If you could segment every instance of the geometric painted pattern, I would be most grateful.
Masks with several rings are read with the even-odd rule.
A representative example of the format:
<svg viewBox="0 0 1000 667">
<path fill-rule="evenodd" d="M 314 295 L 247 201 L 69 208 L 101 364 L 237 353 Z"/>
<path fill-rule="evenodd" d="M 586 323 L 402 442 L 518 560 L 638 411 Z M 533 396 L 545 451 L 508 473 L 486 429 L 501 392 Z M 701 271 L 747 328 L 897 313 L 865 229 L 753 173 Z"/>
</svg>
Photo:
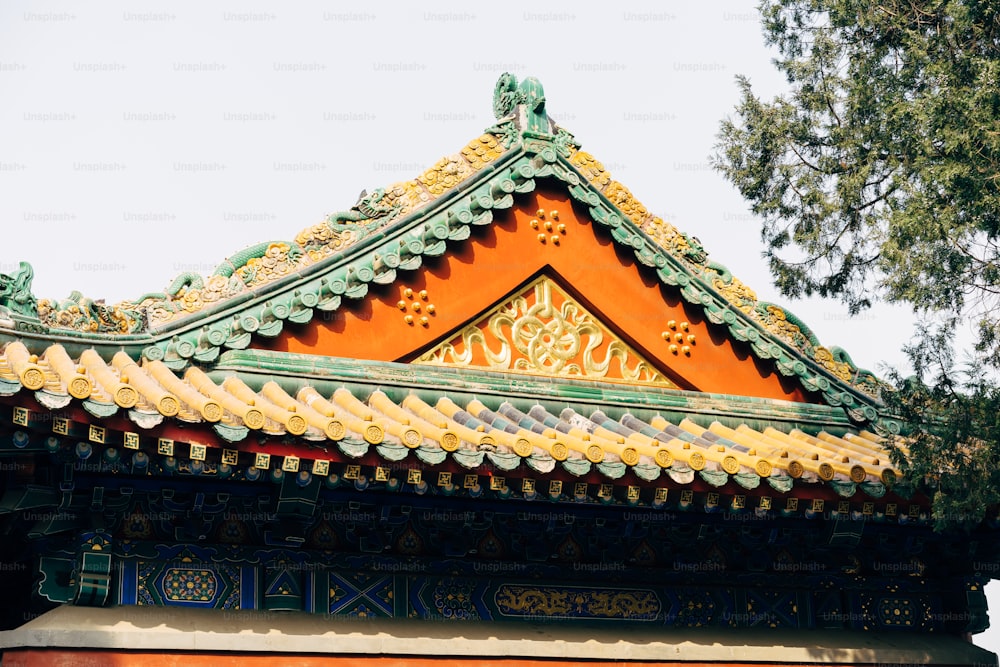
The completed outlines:
<svg viewBox="0 0 1000 667">
<path fill-rule="evenodd" d="M 192 562 L 190 566 L 173 563 L 145 562 L 140 561 L 136 568 L 135 604 L 154 606 L 160 605 L 231 609 L 240 609 L 241 576 L 239 568 L 230 564 L 216 563 L 211 564 Z"/>
<path fill-rule="evenodd" d="M 159 562 L 126 558 L 112 564 L 123 572 L 113 603 L 240 609 L 300 609 L 343 618 L 413 618 L 442 621 L 533 621 L 603 623 L 626 620 L 653 622 L 665 627 L 890 629 L 925 632 L 957 631 L 968 625 L 968 613 L 945 602 L 938 591 L 926 590 L 927 581 L 911 578 L 894 581 L 803 575 L 790 582 L 783 574 L 720 574 L 736 580 L 733 586 L 718 586 L 709 578 L 676 572 L 676 581 L 637 588 L 606 580 L 587 585 L 559 579 L 565 568 L 559 565 L 450 560 L 396 561 L 381 556 L 343 559 L 331 554 L 329 563 L 309 562 L 307 553 L 288 561 L 288 551 L 255 551 L 256 565 L 235 566 L 224 562 L 166 560 Z M 643 580 L 645 575 L 635 574 L 630 580 Z M 239 560 L 239 552 L 224 555 Z"/>
<path fill-rule="evenodd" d="M 869 626 L 874 627 L 904 630 L 933 631 L 934 627 L 945 624 L 950 619 L 945 615 L 940 613 L 926 596 L 904 596 L 887 590 L 888 594 L 878 595 L 862 595 L 862 604 L 870 615 Z"/>
<path fill-rule="evenodd" d="M 171 568 L 165 571 L 160 581 L 161 592 L 165 600 L 176 602 L 209 602 L 214 600 L 218 586 L 218 580 L 210 570 L 186 568 Z"/>
<path fill-rule="evenodd" d="M 945 585 L 920 573 L 941 568 L 947 555 L 924 547 L 918 567 L 912 559 L 913 545 L 861 535 L 863 551 L 821 550 L 828 537 L 817 522 L 788 522 L 781 530 L 769 521 L 738 521 L 729 509 L 715 525 L 699 525 L 696 514 L 671 505 L 682 494 L 666 498 L 667 507 L 659 512 L 635 510 L 624 515 L 608 508 L 591 514 L 567 509 L 568 522 L 547 505 L 505 507 L 495 500 L 466 505 L 462 512 L 440 510 L 444 488 L 434 475 L 424 494 L 386 501 L 386 495 L 352 505 L 332 493 L 324 499 L 324 510 L 311 521 L 285 522 L 290 535 L 307 539 L 318 529 L 336 534 L 336 550 L 234 543 L 194 544 L 200 535 L 213 535 L 234 519 L 259 533 L 274 499 L 245 496 L 222 498 L 209 493 L 88 494 L 101 499 L 113 542 L 101 547 L 117 575 L 108 592 L 111 603 L 225 609 L 298 610 L 340 617 L 502 621 L 541 619 L 565 623 L 640 620 L 668 627 L 886 629 L 958 633 L 980 622 L 970 611 L 975 600 L 945 594 Z M 63 560 L 43 559 L 40 592 L 51 601 L 70 602 L 76 593 L 71 552 Z M 144 534 L 148 525 L 154 539 L 128 539 L 127 534 Z M 522 480 L 507 477 L 506 486 L 523 489 Z M 711 505 L 722 506 L 718 492 L 708 492 Z M 450 481 L 454 488 L 467 482 L 460 473 Z M 473 480 L 486 489 L 491 482 L 473 475 Z M 982 581 L 968 576 L 969 586 Z M 749 496 L 746 505 L 760 505 Z"/>
<path fill-rule="evenodd" d="M 726 622 L 728 618 L 744 611 L 735 609 L 735 605 L 718 600 L 711 590 L 686 587 L 679 587 L 669 589 L 669 598 L 670 606 L 667 616 L 668 624 L 676 627 L 691 628 L 718 625 Z"/>
<path fill-rule="evenodd" d="M 747 598 L 746 625 L 750 627 L 768 627 L 772 628 L 787 627 L 793 628 L 798 626 L 798 620 L 799 610 L 797 598 L 797 592 L 784 590 L 765 590 L 748 591 Z"/>
<path fill-rule="evenodd" d="M 489 620 L 494 616 L 484 604 L 489 583 L 484 579 L 457 577 L 427 577 L 413 582 L 410 586 L 409 616 L 437 620 Z"/>
<path fill-rule="evenodd" d="M 392 575 L 369 575 L 362 573 L 345 575 L 329 572 L 329 600 L 328 613 L 366 618 L 375 616 L 392 617 L 394 610 L 394 581 Z"/>
<path fill-rule="evenodd" d="M 434 609 L 441 618 L 459 620 L 480 620 L 479 614 L 475 607 L 475 582 L 470 580 L 455 579 L 440 580 L 433 592 Z"/>
<path fill-rule="evenodd" d="M 907 627 L 915 625 L 919 619 L 916 606 L 912 600 L 896 598 L 882 598 L 878 600 L 877 610 L 878 618 L 882 625 L 890 627 Z"/>
</svg>

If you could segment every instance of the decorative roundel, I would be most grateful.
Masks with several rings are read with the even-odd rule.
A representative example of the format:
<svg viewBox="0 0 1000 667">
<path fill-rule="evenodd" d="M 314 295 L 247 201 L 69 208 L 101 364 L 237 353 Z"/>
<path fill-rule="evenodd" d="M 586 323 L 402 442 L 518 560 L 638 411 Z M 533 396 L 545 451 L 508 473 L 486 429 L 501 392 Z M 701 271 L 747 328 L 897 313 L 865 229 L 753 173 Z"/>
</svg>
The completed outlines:
<svg viewBox="0 0 1000 667">
<path fill-rule="evenodd" d="M 850 470 L 850 478 L 853 482 L 858 483 L 864 482 L 867 478 L 867 473 L 863 467 L 859 465 L 853 465 Z"/>
<path fill-rule="evenodd" d="M 723 458 L 721 465 L 724 471 L 730 474 L 736 474 L 740 469 L 740 465 L 736 458 L 732 455 L 728 455 Z"/>
<path fill-rule="evenodd" d="M 288 432 L 293 435 L 302 435 L 307 429 L 308 425 L 306 421 L 301 415 L 294 414 L 286 420 L 285 425 Z"/>
<path fill-rule="evenodd" d="M 450 431 L 446 431 L 442 434 L 440 442 L 442 449 L 448 452 L 452 452 L 457 450 L 460 444 L 460 439 L 458 435 Z"/>
<path fill-rule="evenodd" d="M 210 400 L 205 402 L 201 409 L 201 413 L 205 420 L 211 422 L 216 422 L 220 421 L 223 415 L 223 409 L 221 405 L 215 401 Z"/>
<path fill-rule="evenodd" d="M 176 344 L 175 351 L 177 354 L 183 358 L 190 358 L 195 353 L 195 345 L 189 341 L 181 340 Z"/>
<path fill-rule="evenodd" d="M 346 434 L 346 426 L 340 421 L 332 418 L 327 424 L 325 430 L 327 437 L 333 440 L 339 440 L 344 438 Z"/>
<path fill-rule="evenodd" d="M 595 444 L 591 444 L 587 448 L 585 456 L 593 463 L 599 463 L 603 461 L 604 457 L 604 450 L 599 446 Z"/>
<path fill-rule="evenodd" d="M 692 452 L 688 459 L 688 464 L 693 470 L 698 471 L 703 470 L 706 464 L 706 460 L 703 454 L 699 452 Z"/>
<path fill-rule="evenodd" d="M 220 346 L 226 341 L 226 333 L 220 329 L 210 329 L 207 334 L 207 339 L 210 344 L 216 347 Z"/>
<path fill-rule="evenodd" d="M 563 442 L 555 442 L 551 448 L 551 456 L 558 461 L 565 461 L 568 457 L 569 449 Z"/>
<path fill-rule="evenodd" d="M 363 282 L 370 282 L 374 277 L 374 272 L 371 267 L 365 266 L 361 266 L 357 268 L 357 269 L 355 274 L 357 278 Z"/>
<path fill-rule="evenodd" d="M 638 464 L 640 459 L 639 453 L 633 448 L 629 447 L 622 450 L 621 458 L 624 463 L 629 466 L 634 466 Z"/>
<path fill-rule="evenodd" d="M 365 429 L 363 436 L 366 441 L 371 444 L 380 444 L 384 439 L 384 429 L 380 426 L 376 424 L 370 424 Z"/>
<path fill-rule="evenodd" d="M 479 441 L 479 445 L 492 448 L 496 448 L 496 441 L 491 435 L 485 435 L 480 437 Z"/>
<path fill-rule="evenodd" d="M 405 446 L 412 449 L 418 447 L 421 443 L 423 438 L 418 430 L 411 428 L 406 428 L 403 433 L 401 439 Z"/>
<path fill-rule="evenodd" d="M 892 486 L 896 481 L 896 475 L 894 471 L 890 469 L 884 469 L 881 474 L 881 478 L 883 482 L 886 486 Z"/>
<path fill-rule="evenodd" d="M 86 399 L 90 397 L 92 390 L 92 384 L 85 376 L 77 376 L 72 379 L 68 385 L 68 391 L 73 398 L 82 399 Z"/>
<path fill-rule="evenodd" d="M 655 459 L 656 463 L 663 468 L 667 468 L 672 466 L 674 460 L 670 452 L 664 449 L 660 449 L 656 452 Z"/>
<path fill-rule="evenodd" d="M 835 472 L 831 464 L 825 462 L 820 464 L 819 468 L 818 473 L 820 477 L 823 481 L 829 481 L 834 478 Z"/>
<path fill-rule="evenodd" d="M 792 478 L 797 479 L 801 477 L 804 472 L 804 468 L 799 461 L 792 461 L 788 466 L 788 473 Z"/>
<path fill-rule="evenodd" d="M 114 400 L 117 405 L 124 408 L 131 408 L 135 406 L 138 401 L 138 392 L 132 387 L 124 385 L 117 388 L 114 394 Z"/>
<path fill-rule="evenodd" d="M 516 454 L 522 457 L 526 457 L 532 454 L 534 447 L 526 438 L 518 438 L 514 445 L 514 450 Z M 565 460 L 565 455 L 561 458 L 555 454 L 556 447 L 560 446 L 562 444 L 557 442 L 553 449 L 552 456 L 558 460 Z M 566 446 L 562 446 L 564 450 Z"/>
<path fill-rule="evenodd" d="M 265 417 L 261 411 L 253 408 L 247 410 L 243 417 L 243 422 L 248 428 L 256 430 L 261 429 L 265 423 Z"/>
<path fill-rule="evenodd" d="M 764 459 L 757 460 L 755 467 L 755 471 L 762 477 L 770 477 L 772 473 L 773 469 L 772 464 L 768 461 Z"/>
<path fill-rule="evenodd" d="M 180 404 L 176 397 L 167 395 L 161 398 L 157 403 L 157 410 L 162 414 L 169 417 L 178 414 L 180 408 Z"/>
</svg>

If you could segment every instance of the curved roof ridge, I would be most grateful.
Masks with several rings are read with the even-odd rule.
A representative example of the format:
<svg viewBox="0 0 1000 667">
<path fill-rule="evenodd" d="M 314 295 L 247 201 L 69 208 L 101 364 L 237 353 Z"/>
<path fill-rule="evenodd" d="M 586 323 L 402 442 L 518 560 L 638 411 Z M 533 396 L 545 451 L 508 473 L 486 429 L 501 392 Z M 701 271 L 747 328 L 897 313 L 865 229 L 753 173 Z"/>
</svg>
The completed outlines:
<svg viewBox="0 0 1000 667">
<path fill-rule="evenodd" d="M 804 324 L 783 308 L 758 300 L 756 293 L 710 257 L 698 240 L 651 213 L 564 129 L 548 117 L 542 84 L 532 77 L 520 82 L 504 73 L 496 85 L 493 107 L 497 122 L 455 154 L 441 159 L 416 178 L 363 194 L 352 208 L 333 214 L 299 233 L 294 240 L 257 243 L 228 258 L 207 278 L 188 273 L 180 276 L 164 291 L 106 307 L 75 292 L 65 301 L 35 300 L 30 291 L 31 268 L 25 264 L 15 276 L 0 276 L 0 328 L 80 343 L 122 345 L 178 370 L 192 362 L 212 364 L 223 349 L 247 348 L 253 336 L 274 337 L 282 331 L 285 320 L 299 324 L 312 320 L 315 310 L 336 311 L 344 299 L 364 299 L 371 284 L 388 284 L 397 280 L 397 270 L 416 270 L 424 256 L 443 255 L 448 244 L 469 238 L 471 226 L 490 224 L 494 211 L 512 207 L 515 196 L 533 191 L 538 177 L 558 181 L 620 245 L 634 252 L 639 262 L 654 269 L 663 284 L 678 287 L 684 300 L 703 310 L 708 321 L 726 326 L 735 339 L 747 342 L 759 359 L 770 359 L 781 375 L 797 377 L 808 390 L 822 393 L 828 403 L 854 410 L 859 421 L 874 419 L 882 383 L 871 373 L 858 368 L 840 348 L 824 348 Z"/>
<path fill-rule="evenodd" d="M 500 157 L 510 147 L 510 142 L 487 132 L 472 140 L 458 152 L 442 158 L 415 178 L 360 194 L 357 202 L 349 209 L 329 214 L 324 220 L 300 231 L 293 240 L 266 241 L 249 246 L 223 260 L 210 276 L 189 272 L 180 273 L 162 292 L 148 292 L 132 300 L 124 300 L 109 306 L 74 291 L 65 300 L 29 298 L 37 310 L 38 319 L 44 327 L 110 335 L 137 334 L 194 314 L 211 304 L 229 299 L 280 279 L 338 254 L 373 232 L 424 208 Z M 8 281 L 27 283 L 30 295 L 31 267 L 22 261 L 22 270 Z M 0 305 L 5 305 L 4 294 L 0 286 Z M 21 314 L 30 315 L 26 309 L 20 309 Z"/>
</svg>

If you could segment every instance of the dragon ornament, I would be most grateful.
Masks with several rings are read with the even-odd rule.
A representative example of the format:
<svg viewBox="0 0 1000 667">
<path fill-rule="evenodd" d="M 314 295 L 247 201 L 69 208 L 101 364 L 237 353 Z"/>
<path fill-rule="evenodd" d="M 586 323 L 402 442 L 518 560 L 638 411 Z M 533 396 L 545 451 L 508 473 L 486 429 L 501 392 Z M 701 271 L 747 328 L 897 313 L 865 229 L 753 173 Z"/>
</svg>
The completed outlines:
<svg viewBox="0 0 1000 667">
<path fill-rule="evenodd" d="M 35 317 L 37 313 L 37 301 L 31 290 L 31 285 L 33 278 L 33 269 L 29 263 L 22 261 L 19 265 L 18 271 L 10 275 L 0 273 L 0 306 L 7 308 L 11 312 L 30 317 Z"/>
<path fill-rule="evenodd" d="M 95 301 L 82 295 L 79 291 L 73 291 L 66 300 L 58 301 L 40 299 L 37 306 L 38 316 L 42 323 L 52 328 L 72 329 L 84 332 L 125 334 L 134 333 L 143 329 L 146 321 L 142 310 L 133 308 L 127 302 L 108 306 L 101 300 Z"/>
</svg>

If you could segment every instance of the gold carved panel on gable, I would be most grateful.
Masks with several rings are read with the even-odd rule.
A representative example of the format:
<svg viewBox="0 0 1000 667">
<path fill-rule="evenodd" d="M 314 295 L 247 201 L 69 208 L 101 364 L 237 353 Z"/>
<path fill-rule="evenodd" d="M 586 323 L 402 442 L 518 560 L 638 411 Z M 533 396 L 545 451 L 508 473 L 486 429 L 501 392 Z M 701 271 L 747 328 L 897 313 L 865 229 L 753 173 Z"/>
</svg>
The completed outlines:
<svg viewBox="0 0 1000 667">
<path fill-rule="evenodd" d="M 653 385 L 676 388 L 675 384 L 550 279 L 542 276 L 530 285 L 491 310 L 482 319 L 465 327 L 449 339 L 440 343 L 414 361 L 419 364 L 480 368 L 486 370 Z"/>
</svg>

